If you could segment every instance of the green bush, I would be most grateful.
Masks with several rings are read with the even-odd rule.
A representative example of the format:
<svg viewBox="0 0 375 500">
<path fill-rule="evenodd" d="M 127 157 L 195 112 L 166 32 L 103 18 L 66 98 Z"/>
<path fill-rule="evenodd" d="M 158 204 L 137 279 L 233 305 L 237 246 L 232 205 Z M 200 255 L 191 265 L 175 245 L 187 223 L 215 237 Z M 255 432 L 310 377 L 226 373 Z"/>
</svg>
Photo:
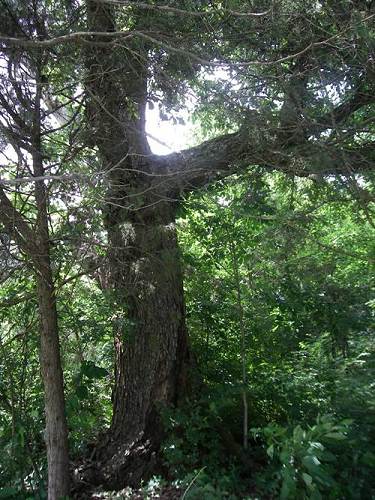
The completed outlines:
<svg viewBox="0 0 375 500">
<path fill-rule="evenodd" d="M 337 423 L 332 416 L 326 415 L 317 418 L 316 423 L 304 429 L 299 425 L 289 428 L 274 424 L 270 424 L 260 429 L 252 429 L 254 436 L 264 441 L 269 462 L 266 471 L 261 473 L 258 479 L 263 489 L 270 489 L 275 494 L 279 494 L 281 499 L 306 499 L 319 500 L 325 498 L 342 498 L 343 489 L 341 484 L 337 481 L 338 472 L 341 466 L 339 459 L 341 454 L 347 452 L 350 445 L 348 433 L 352 420 L 347 419 Z"/>
</svg>

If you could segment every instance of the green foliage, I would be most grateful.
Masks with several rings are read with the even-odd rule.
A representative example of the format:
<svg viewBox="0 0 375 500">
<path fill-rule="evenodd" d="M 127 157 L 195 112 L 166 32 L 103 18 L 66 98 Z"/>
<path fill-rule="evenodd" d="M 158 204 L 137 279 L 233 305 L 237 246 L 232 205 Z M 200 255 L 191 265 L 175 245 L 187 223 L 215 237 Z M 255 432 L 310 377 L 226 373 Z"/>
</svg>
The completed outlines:
<svg viewBox="0 0 375 500">
<path fill-rule="evenodd" d="M 252 429 L 254 436 L 258 438 L 262 435 L 267 447 L 266 452 L 270 460 L 269 469 L 261 480 L 266 488 L 271 484 L 275 491 L 280 490 L 280 496 L 281 500 L 290 499 L 301 499 L 308 498 L 312 499 L 333 498 L 340 498 L 340 487 L 334 477 L 339 465 L 337 464 L 338 458 L 332 451 L 332 443 L 348 440 L 347 432 L 352 420 L 345 420 L 336 424 L 331 416 L 318 417 L 315 425 L 311 426 L 305 430 L 299 425 L 290 430 L 275 424 L 271 424 L 261 429 Z M 272 471 L 271 482 L 269 477 L 270 471 Z"/>
<path fill-rule="evenodd" d="M 223 442 L 222 431 L 224 425 L 221 415 L 227 410 L 235 409 L 235 403 L 227 401 L 223 404 L 222 398 L 213 399 L 206 394 L 200 401 L 177 409 L 164 409 L 162 413 L 164 425 L 168 438 L 164 441 L 162 450 L 164 460 L 171 475 L 186 492 L 185 498 L 190 499 L 206 498 L 211 499 L 243 497 L 249 485 L 249 481 L 245 476 L 241 477 L 241 468 L 235 458 L 227 453 Z"/>
<path fill-rule="evenodd" d="M 375 405 L 373 387 L 375 364 L 375 343 L 372 329 L 374 304 L 371 300 L 371 269 L 363 265 L 371 259 L 373 248 L 373 229 L 344 188 L 333 181 L 319 187 L 310 179 L 297 180 L 281 175 L 271 175 L 258 170 L 241 179 L 234 177 L 190 198 L 180 214 L 179 229 L 184 261 L 188 319 L 192 345 L 197 357 L 200 378 L 206 383 L 199 400 L 177 409 L 163 409 L 167 437 L 163 445 L 163 456 L 169 476 L 187 490 L 186 498 L 244 498 L 259 495 L 289 498 L 370 498 L 375 489 L 372 471 L 375 458 Z M 43 491 L 46 471 L 43 437 L 43 400 L 38 364 L 38 335 L 34 291 L 28 275 L 16 269 L 1 288 L 1 299 L 15 301 L 14 305 L 1 309 L 0 390 L 0 441 L 3 452 L 0 462 L 0 481 L 6 488 L 16 488 L 19 499 L 24 491 Z M 58 302 L 67 398 L 67 408 L 73 457 L 82 454 L 98 432 L 109 425 L 111 413 L 112 324 L 114 297 L 99 290 L 93 279 L 71 279 L 60 289 Z M 255 464 L 254 471 L 228 450 L 222 431 L 228 431 L 238 444 L 242 441 L 242 397 L 241 348 L 236 273 L 239 277 L 245 334 L 249 427 L 258 429 L 257 438 L 251 437 L 247 454 Z M 57 246 L 54 257 L 61 262 L 60 272 L 66 280 L 82 271 L 74 262 L 73 244 L 67 253 Z M 78 232 L 73 226 L 72 239 L 79 238 L 86 225 L 83 221 Z M 331 419 L 316 419 L 319 414 L 333 414 Z M 350 427 L 342 427 L 341 421 L 353 420 Z M 115 321 L 124 322 L 120 312 Z"/>
<path fill-rule="evenodd" d="M 180 221 L 181 239 L 185 253 L 189 324 L 202 373 L 210 392 L 209 397 L 218 405 L 221 425 L 230 430 L 240 443 L 242 422 L 240 353 L 241 347 L 232 254 L 234 245 L 240 279 L 246 334 L 249 420 L 250 426 L 276 430 L 273 459 L 259 448 L 259 441 L 250 444 L 250 452 L 257 462 L 270 461 L 262 474 L 257 474 L 257 489 L 267 483 L 263 493 L 295 498 L 332 494 L 330 498 L 354 498 L 371 497 L 374 488 L 370 465 L 373 455 L 374 412 L 373 407 L 374 347 L 371 303 L 371 269 L 363 265 L 372 259 L 373 228 L 361 216 L 355 204 L 334 181 L 317 188 L 315 181 L 294 179 L 257 172 L 240 181 L 234 178 L 190 199 Z M 323 423 L 333 429 L 343 420 L 352 420 L 353 424 L 346 431 L 345 440 L 335 442 L 326 437 L 322 421 L 316 422 L 318 414 L 334 414 L 334 420 Z M 319 442 L 325 449 L 315 452 L 324 472 L 322 478 L 306 458 L 313 442 Z M 283 466 L 279 459 L 284 449 L 283 457 L 297 455 L 298 470 Z M 202 459 L 195 467 L 208 465 Z M 327 456 L 335 459 L 325 461 Z"/>
<path fill-rule="evenodd" d="M 195 469 L 203 461 L 209 469 L 216 469 L 220 464 L 222 460 L 224 450 L 220 446 L 216 429 L 218 416 L 212 404 L 209 409 L 206 405 L 196 403 L 193 407 L 176 409 L 164 409 L 162 413 L 164 425 L 168 438 L 163 445 L 163 455 L 172 473 L 177 477 L 186 474 L 190 471 Z"/>
<path fill-rule="evenodd" d="M 237 498 L 246 498 L 239 493 L 238 495 L 234 492 L 239 492 L 240 488 L 238 486 L 239 477 L 235 470 L 223 471 L 217 470 L 215 475 L 208 474 L 203 467 L 202 469 L 193 472 L 184 477 L 180 484 L 184 490 L 184 498 L 187 500 L 198 500 L 203 498 L 209 500 L 215 500 L 224 499 L 233 500 Z"/>
<path fill-rule="evenodd" d="M 43 498 L 46 475 L 46 461 L 44 450 L 43 392 L 39 372 L 37 311 L 32 287 L 15 277 L 14 281 L 8 280 L 7 287 L 1 287 L 5 297 L 20 297 L 20 303 L 1 310 L 0 353 L 0 444 L 2 451 L 0 463 L 0 485 L 7 485 L 6 488 L 16 488 L 15 498 L 28 498 L 25 490 L 34 492 L 37 498 Z M 90 281 L 82 282 L 73 281 L 70 286 L 60 291 L 59 313 L 66 387 L 66 402 L 68 418 L 71 428 L 70 434 L 72 458 L 83 453 L 88 443 L 108 424 L 111 414 L 110 389 L 111 352 L 110 348 L 111 332 L 107 321 L 108 305 L 104 297 Z M 21 299 L 30 294 L 28 301 Z"/>
</svg>

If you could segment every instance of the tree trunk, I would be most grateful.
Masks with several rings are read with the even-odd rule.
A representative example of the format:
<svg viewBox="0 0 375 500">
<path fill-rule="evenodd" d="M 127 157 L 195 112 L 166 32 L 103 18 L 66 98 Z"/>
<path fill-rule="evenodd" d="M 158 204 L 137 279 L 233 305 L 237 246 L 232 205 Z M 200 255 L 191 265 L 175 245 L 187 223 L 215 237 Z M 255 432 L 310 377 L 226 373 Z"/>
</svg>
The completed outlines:
<svg viewBox="0 0 375 500">
<path fill-rule="evenodd" d="M 46 430 L 45 436 L 47 451 L 48 473 L 48 500 L 60 499 L 69 494 L 69 472 L 68 449 L 68 437 L 63 387 L 63 377 L 60 358 L 57 317 L 54 286 L 50 269 L 47 263 L 47 257 L 45 271 L 37 274 L 37 286 L 40 320 L 40 359 L 42 376 L 44 387 Z"/>
<path fill-rule="evenodd" d="M 163 435 L 159 411 L 161 407 L 176 403 L 179 393 L 184 386 L 184 368 L 188 358 L 182 276 L 175 226 L 175 203 L 166 196 L 165 189 L 169 177 L 160 177 L 161 171 L 157 158 L 152 155 L 145 135 L 145 119 L 148 71 L 148 49 L 143 42 L 131 40 L 119 50 L 114 48 L 104 36 L 101 45 L 88 47 L 86 60 L 87 70 L 86 86 L 90 99 L 87 111 L 92 128 L 93 138 L 99 150 L 103 168 L 108 174 L 108 189 L 104 211 L 105 225 L 108 232 L 110 279 L 118 316 L 114 329 L 115 359 L 115 384 L 113 392 L 113 418 L 107 441 L 102 446 L 103 470 L 108 487 L 117 488 L 127 484 L 136 485 L 150 474 L 156 465 L 157 455 Z M 101 33 L 115 30 L 116 26 L 113 6 L 92 0 L 87 0 L 88 29 Z M 136 28 L 141 29 L 144 18 L 139 16 Z"/>
<path fill-rule="evenodd" d="M 38 249 L 37 262 L 35 269 L 40 320 L 40 361 L 44 391 L 45 405 L 47 461 L 48 465 L 48 500 L 56 500 L 68 496 L 70 488 L 69 479 L 68 435 L 65 407 L 63 374 L 61 363 L 55 290 L 51 265 L 47 199 L 47 190 L 43 180 L 35 182 L 35 197 L 37 209 L 36 234 L 36 240 Z M 35 102 L 32 146 L 33 172 L 36 177 L 41 178 L 45 175 L 42 158 L 40 106 L 41 98 L 41 86 L 39 85 L 36 93 Z M 37 72 L 37 82 L 41 81 Z"/>
<path fill-rule="evenodd" d="M 45 189 L 43 183 L 37 182 L 36 193 L 38 217 L 35 235 L 23 217 L 12 204 L 0 185 L 0 218 L 6 230 L 17 243 L 20 249 L 30 258 L 35 272 L 40 322 L 40 358 L 42 377 L 44 388 L 46 427 L 45 439 L 47 450 L 48 474 L 48 500 L 60 499 L 69 495 L 69 485 L 68 436 L 64 400 L 64 389 L 59 346 L 57 313 L 55 291 L 51 266 L 49 251 L 48 224 Z M 34 172 L 38 172 L 41 166 L 40 153 L 35 151 L 33 156 Z"/>
<path fill-rule="evenodd" d="M 165 406 L 176 404 L 179 397 L 184 392 L 188 357 L 182 275 L 175 225 L 175 209 L 170 202 L 162 207 L 154 208 L 151 213 L 135 216 L 125 224 L 117 224 L 109 228 L 110 247 L 115 250 L 109 255 L 116 301 L 125 305 L 125 317 L 123 323 L 118 326 L 115 337 L 115 379 L 113 417 L 110 432 L 110 444 L 108 450 L 112 458 L 109 463 L 110 484 L 114 487 L 121 487 L 124 483 L 134 485 L 152 473 L 157 461 L 157 454 L 163 435 L 159 412 Z"/>
</svg>

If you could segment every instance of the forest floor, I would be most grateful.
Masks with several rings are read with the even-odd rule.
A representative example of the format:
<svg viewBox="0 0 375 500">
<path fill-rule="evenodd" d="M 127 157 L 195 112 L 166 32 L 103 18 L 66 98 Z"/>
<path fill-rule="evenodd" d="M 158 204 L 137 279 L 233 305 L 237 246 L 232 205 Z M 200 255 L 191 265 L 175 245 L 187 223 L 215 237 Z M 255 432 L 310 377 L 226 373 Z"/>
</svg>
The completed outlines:
<svg viewBox="0 0 375 500">
<path fill-rule="evenodd" d="M 155 487 L 152 491 L 143 489 L 133 489 L 129 487 L 119 491 L 113 492 L 101 492 L 93 493 L 89 498 L 92 500 L 129 500 L 127 499 L 136 500 L 154 499 L 169 500 L 180 500 L 186 491 L 174 485 L 169 486 Z"/>
</svg>

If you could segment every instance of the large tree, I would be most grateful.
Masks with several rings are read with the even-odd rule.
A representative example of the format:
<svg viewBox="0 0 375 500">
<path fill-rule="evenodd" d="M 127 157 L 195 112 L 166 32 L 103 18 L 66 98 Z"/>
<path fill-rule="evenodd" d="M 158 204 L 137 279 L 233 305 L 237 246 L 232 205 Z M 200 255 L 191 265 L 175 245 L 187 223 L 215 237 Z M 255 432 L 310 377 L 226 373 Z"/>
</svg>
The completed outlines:
<svg viewBox="0 0 375 500">
<path fill-rule="evenodd" d="M 354 34 L 352 25 L 366 27 L 366 14 L 336 3 L 323 9 L 312 5 L 280 3 L 270 6 L 270 12 L 257 16 L 252 14 L 266 10 L 265 5 L 252 5 L 253 12 L 240 12 L 201 6 L 200 11 L 189 11 L 199 22 L 180 24 L 183 13 L 168 6 L 141 5 L 126 11 L 134 26 L 127 40 L 110 41 L 107 34 L 121 35 L 121 18 L 109 2 L 88 2 L 88 30 L 98 33 L 101 46 L 89 49 L 87 87 L 90 101 L 89 116 L 98 150 L 110 183 L 106 201 L 105 220 L 110 245 L 109 264 L 117 302 L 126 309 L 127 324 L 115 333 L 116 373 L 114 408 L 109 448 L 111 474 L 115 483 L 127 477 L 136 483 L 152 463 L 149 453 L 158 447 L 161 437 L 158 415 L 159 405 L 175 403 L 185 389 L 187 368 L 189 361 L 185 321 L 182 277 L 175 225 L 176 212 L 186 193 L 256 164 L 298 175 L 322 175 L 339 174 L 350 177 L 355 172 L 372 167 L 370 147 L 354 120 L 360 110 L 365 117 L 366 106 L 373 100 L 372 83 L 372 61 L 367 52 L 360 65 L 345 46 Z M 223 108 L 234 107 L 227 120 L 238 124 L 238 132 L 217 137 L 191 149 L 161 157 L 151 154 L 145 130 L 146 103 L 154 86 L 165 84 L 156 80 L 174 64 L 181 73 L 176 75 L 172 69 L 166 77 L 173 94 L 183 78 L 193 77 L 205 63 L 217 66 L 223 64 L 230 68 L 233 88 L 239 80 L 241 90 L 225 96 L 221 90 L 218 100 Z M 325 98 L 324 94 L 333 84 L 339 98 L 336 106 Z M 196 35 L 196 30 L 209 28 L 206 44 L 217 44 L 203 50 L 204 36 Z M 134 452 L 148 458 L 142 462 L 134 460 Z M 171 22 L 160 17 L 160 12 L 170 17 Z M 192 49 L 188 39 L 194 35 Z M 250 32 L 248 41 L 241 38 Z M 245 57 L 239 64 L 237 57 Z"/>
<path fill-rule="evenodd" d="M 189 193 L 217 180 L 256 166 L 285 172 L 291 175 L 322 177 L 338 174 L 361 193 L 356 174 L 369 175 L 374 163 L 372 106 L 375 99 L 373 8 L 365 2 L 336 1 L 266 2 L 225 2 L 193 1 L 152 3 L 123 0 L 88 0 L 86 4 L 67 2 L 65 10 L 53 2 L 35 2 L 44 13 L 44 35 L 12 29 L 16 2 L 9 2 L 3 32 L 0 38 L 4 51 L 19 46 L 26 52 L 38 49 L 51 54 L 49 78 L 53 78 L 66 57 L 73 72 L 72 53 L 77 57 L 74 73 L 78 83 L 69 96 L 74 99 L 78 89 L 84 88 L 86 100 L 85 120 L 89 128 L 78 139 L 92 148 L 98 172 L 104 174 L 103 221 L 108 237 L 108 260 L 114 308 L 126 319 L 114 324 L 115 374 L 112 423 L 102 456 L 106 463 L 103 469 L 107 481 L 117 487 L 125 482 L 136 483 L 152 469 L 162 436 L 159 412 L 161 406 L 175 404 L 188 388 L 191 359 L 186 330 L 182 272 L 175 225 L 176 214 L 180 204 Z M 145 127 L 147 101 L 158 101 L 164 113 L 172 113 L 184 104 L 184 94 L 195 91 L 198 115 L 212 137 L 216 131 L 226 131 L 191 149 L 158 157 L 151 152 Z M 87 26 L 81 27 L 80 17 L 84 13 Z"/>
</svg>

